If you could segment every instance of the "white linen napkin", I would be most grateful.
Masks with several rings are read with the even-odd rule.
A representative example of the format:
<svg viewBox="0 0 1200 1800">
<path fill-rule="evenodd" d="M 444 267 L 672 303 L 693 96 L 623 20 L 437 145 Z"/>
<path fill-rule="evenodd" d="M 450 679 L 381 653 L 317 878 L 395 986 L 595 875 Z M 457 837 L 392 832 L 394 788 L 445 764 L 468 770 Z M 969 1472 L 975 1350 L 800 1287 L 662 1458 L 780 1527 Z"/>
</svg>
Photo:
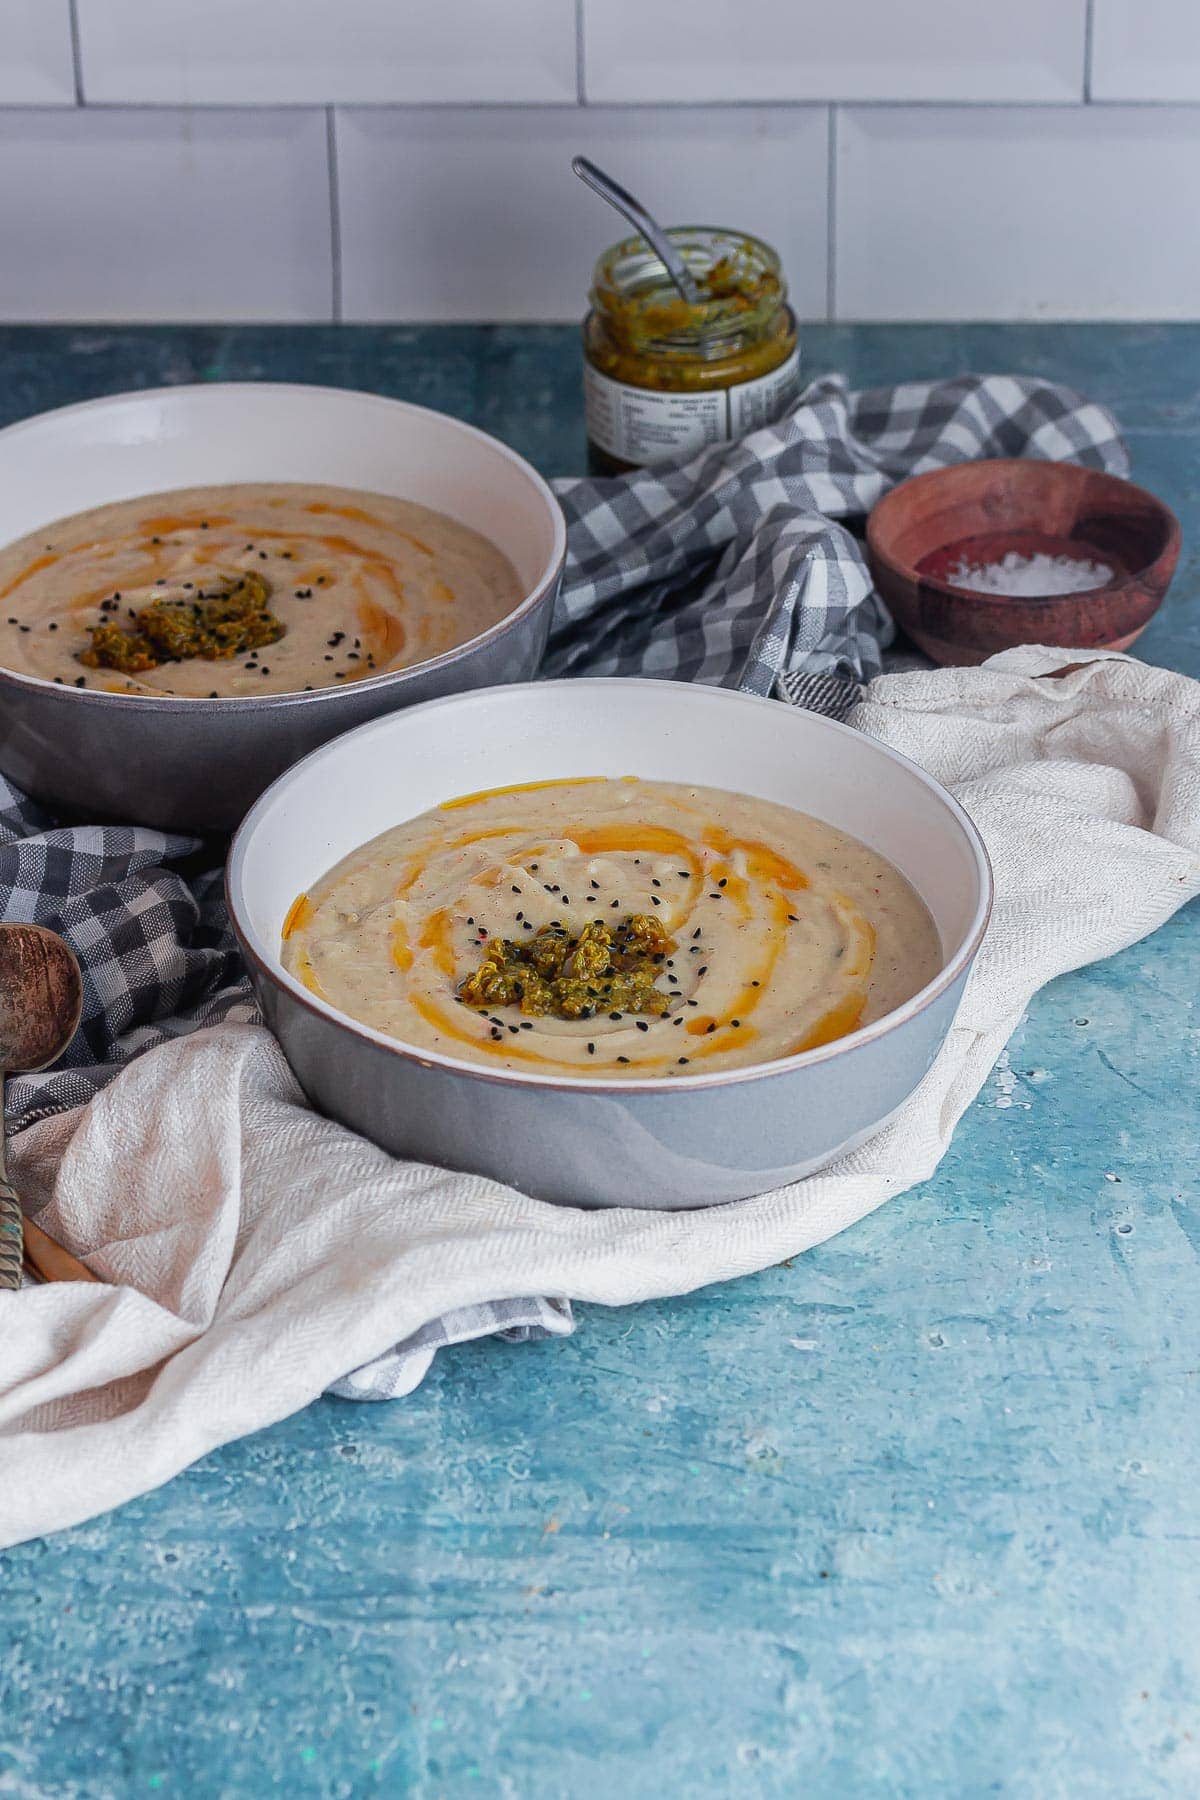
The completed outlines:
<svg viewBox="0 0 1200 1800">
<path fill-rule="evenodd" d="M 30 1127 L 9 1148 L 14 1180 L 33 1212 L 113 1285 L 45 1285 L 0 1298 L 0 1547 L 76 1523 L 160 1484 L 217 1445 L 278 1420 L 404 1340 L 445 1342 L 473 1306 L 538 1293 L 615 1306 L 678 1293 L 762 1268 L 816 1245 L 931 1173 L 1035 990 L 1059 973 L 1114 953 L 1152 931 L 1200 890 L 1200 684 L 1125 657 L 1024 647 L 975 668 L 880 676 L 851 722 L 917 760 L 951 787 L 977 822 L 994 860 L 997 908 L 947 1045 L 915 1095 L 882 1134 L 820 1174 L 758 1198 L 685 1214 L 552 1208 L 485 1179 L 397 1161 L 308 1110 L 271 1036 L 259 1026 L 218 1026 L 147 1052 L 87 1106 Z"/>
</svg>

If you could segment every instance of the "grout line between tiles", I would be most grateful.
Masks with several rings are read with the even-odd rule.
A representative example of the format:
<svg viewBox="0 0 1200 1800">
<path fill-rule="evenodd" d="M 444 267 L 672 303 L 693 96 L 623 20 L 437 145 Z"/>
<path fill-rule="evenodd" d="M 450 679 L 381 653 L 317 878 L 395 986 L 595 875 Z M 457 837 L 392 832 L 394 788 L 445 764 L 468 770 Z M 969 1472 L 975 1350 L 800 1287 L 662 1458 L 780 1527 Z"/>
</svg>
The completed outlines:
<svg viewBox="0 0 1200 1800">
<path fill-rule="evenodd" d="M 575 0 L 576 54 L 576 97 L 578 105 L 583 106 L 587 105 L 584 24 L 584 10 L 585 0 Z"/>
<path fill-rule="evenodd" d="M 1083 99 L 1085 104 L 1090 104 L 1092 100 L 1092 66 L 1094 35 L 1094 0 L 1085 0 L 1084 55 L 1083 82 Z"/>
<path fill-rule="evenodd" d="M 85 105 L 78 14 L 78 0 L 68 0 L 68 16 L 76 106 Z"/>
<path fill-rule="evenodd" d="M 837 187 L 839 131 L 839 107 L 832 104 L 829 109 L 827 147 L 827 228 L 826 318 L 831 322 L 837 319 Z"/>
<path fill-rule="evenodd" d="M 331 270 L 331 313 L 333 323 L 341 323 L 343 314 L 342 289 L 342 253 L 336 122 L 334 106 L 326 106 L 326 122 L 327 163 L 329 188 L 329 211 Z"/>
<path fill-rule="evenodd" d="M 883 100 L 844 98 L 837 101 L 737 100 L 585 101 L 588 110 L 619 112 L 751 111 L 786 113 L 814 113 L 833 103 L 842 109 L 972 113 L 1026 111 L 1041 113 L 1082 113 L 1086 104 L 1080 99 L 935 100 L 906 98 Z M 204 101 L 88 100 L 81 95 L 81 103 L 91 112 L 322 112 L 335 105 L 339 111 L 413 113 L 493 112 L 562 113 L 579 111 L 579 101 L 321 101 Z M 1200 93 L 1195 98 L 1111 97 L 1088 98 L 1087 106 L 1094 111 L 1170 111 L 1200 115 Z M 0 104 L 0 114 L 64 111 L 62 103 Z"/>
</svg>

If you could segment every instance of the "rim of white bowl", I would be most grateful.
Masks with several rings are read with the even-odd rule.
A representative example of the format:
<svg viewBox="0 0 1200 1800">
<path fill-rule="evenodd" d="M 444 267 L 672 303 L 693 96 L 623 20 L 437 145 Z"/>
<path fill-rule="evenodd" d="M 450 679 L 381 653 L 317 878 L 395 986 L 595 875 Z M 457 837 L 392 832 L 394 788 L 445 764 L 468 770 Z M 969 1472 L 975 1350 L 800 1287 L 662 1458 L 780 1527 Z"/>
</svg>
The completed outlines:
<svg viewBox="0 0 1200 1800">
<path fill-rule="evenodd" d="M 232 707 L 240 710 L 316 704 L 392 686 L 452 665 L 506 635 L 542 602 L 564 568 L 567 547 L 565 514 L 548 483 L 524 457 L 484 430 L 433 408 L 364 390 L 303 383 L 236 381 L 186 384 L 125 391 L 44 411 L 0 428 L 0 447 L 20 434 L 75 415 L 168 397 L 234 394 L 247 388 L 257 393 L 331 396 L 438 420 L 479 441 L 520 470 L 544 504 L 552 522 L 552 550 L 535 583 L 515 609 L 481 633 L 435 657 L 359 680 L 350 685 L 256 695 L 218 697 L 124 693 L 75 686 L 0 666 L 0 682 L 41 690 L 77 704 L 136 706 L 143 710 L 227 713 Z"/>
<path fill-rule="evenodd" d="M 963 940 L 937 974 L 906 1002 L 880 1018 L 828 1044 L 761 1063 L 687 1075 L 638 1078 L 531 1074 L 496 1068 L 407 1043 L 364 1024 L 315 995 L 291 975 L 250 926 L 242 900 L 242 869 L 258 820 L 293 786 L 303 782 L 305 770 L 352 738 L 386 730 L 393 713 L 348 731 L 297 762 L 265 790 L 237 828 L 226 864 L 224 881 L 227 909 L 243 954 L 258 973 L 308 1010 L 354 1036 L 410 1062 L 508 1086 L 608 1093 L 693 1091 L 763 1079 L 828 1060 L 884 1036 L 927 1008 L 954 984 L 974 960 L 989 923 L 995 894 L 992 867 L 982 837 L 968 814 L 942 784 L 905 755 L 824 715 L 809 713 L 820 727 L 869 745 L 885 759 L 909 771 L 939 800 L 959 829 L 975 861 L 978 901 Z M 403 709 L 405 718 L 440 708 L 485 703 L 489 696 L 604 687 L 651 694 L 659 689 L 691 691 L 723 706 L 785 707 L 777 700 L 727 689 L 637 677 L 580 677 L 504 685 L 438 698 Z"/>
</svg>

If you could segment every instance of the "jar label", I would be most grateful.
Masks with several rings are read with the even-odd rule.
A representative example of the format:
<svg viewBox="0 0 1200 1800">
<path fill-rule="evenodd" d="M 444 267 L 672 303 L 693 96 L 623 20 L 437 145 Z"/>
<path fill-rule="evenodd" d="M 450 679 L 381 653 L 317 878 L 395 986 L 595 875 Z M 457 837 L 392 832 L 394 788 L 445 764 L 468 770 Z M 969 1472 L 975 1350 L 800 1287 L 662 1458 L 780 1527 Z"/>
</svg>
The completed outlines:
<svg viewBox="0 0 1200 1800">
<path fill-rule="evenodd" d="M 640 465 L 693 456 L 708 445 L 737 439 L 779 417 L 799 393 L 799 349 L 767 375 L 728 388 L 692 393 L 660 392 L 627 385 L 602 374 L 585 361 L 585 401 L 587 436 L 594 445 L 618 460 Z"/>
</svg>

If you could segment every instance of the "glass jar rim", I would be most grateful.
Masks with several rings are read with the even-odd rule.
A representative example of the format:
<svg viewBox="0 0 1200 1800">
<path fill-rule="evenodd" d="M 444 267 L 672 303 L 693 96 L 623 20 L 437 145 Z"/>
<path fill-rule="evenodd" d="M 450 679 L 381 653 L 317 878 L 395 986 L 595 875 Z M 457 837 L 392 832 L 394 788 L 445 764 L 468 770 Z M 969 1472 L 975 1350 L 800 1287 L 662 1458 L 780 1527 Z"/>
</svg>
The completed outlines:
<svg viewBox="0 0 1200 1800">
<path fill-rule="evenodd" d="M 779 255 L 773 246 L 747 232 L 723 226 L 672 226 L 666 233 L 702 285 L 727 264 L 719 287 L 697 305 L 680 297 L 661 259 L 641 235 L 631 235 L 605 250 L 595 263 L 590 300 L 610 331 L 626 341 L 634 339 L 648 348 L 683 351 L 750 339 L 764 332 L 787 302 L 787 288 Z"/>
</svg>

